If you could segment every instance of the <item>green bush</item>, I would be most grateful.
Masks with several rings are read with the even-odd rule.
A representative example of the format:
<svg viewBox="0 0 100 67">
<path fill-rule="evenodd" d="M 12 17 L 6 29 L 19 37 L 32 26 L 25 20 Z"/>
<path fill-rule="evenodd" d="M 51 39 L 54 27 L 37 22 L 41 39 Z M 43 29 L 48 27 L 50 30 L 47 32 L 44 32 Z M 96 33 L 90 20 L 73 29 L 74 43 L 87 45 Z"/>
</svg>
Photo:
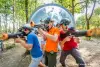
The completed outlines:
<svg viewBox="0 0 100 67">
<path fill-rule="evenodd" d="M 10 45 L 7 45 L 6 48 L 7 50 L 10 49 L 14 48 L 16 45 L 14 44 Z"/>
</svg>

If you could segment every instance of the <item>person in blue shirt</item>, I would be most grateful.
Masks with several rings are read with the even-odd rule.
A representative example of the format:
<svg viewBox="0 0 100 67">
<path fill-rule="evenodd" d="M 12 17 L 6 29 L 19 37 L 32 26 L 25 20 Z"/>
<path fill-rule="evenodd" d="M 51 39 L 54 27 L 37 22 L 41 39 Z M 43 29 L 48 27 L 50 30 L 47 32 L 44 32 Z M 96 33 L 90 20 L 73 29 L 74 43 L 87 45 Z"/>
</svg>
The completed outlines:
<svg viewBox="0 0 100 67">
<path fill-rule="evenodd" d="M 30 50 L 30 53 L 32 57 L 32 60 L 29 66 L 30 67 L 38 67 L 38 66 L 42 59 L 42 54 L 43 56 L 41 48 L 40 47 L 40 46 L 37 35 L 33 32 L 32 33 L 32 29 L 30 25 L 27 24 L 23 26 L 23 30 L 26 35 L 27 33 L 27 42 L 26 42 L 19 37 L 16 39 L 16 42 L 21 44 L 22 46 L 28 50 Z"/>
</svg>

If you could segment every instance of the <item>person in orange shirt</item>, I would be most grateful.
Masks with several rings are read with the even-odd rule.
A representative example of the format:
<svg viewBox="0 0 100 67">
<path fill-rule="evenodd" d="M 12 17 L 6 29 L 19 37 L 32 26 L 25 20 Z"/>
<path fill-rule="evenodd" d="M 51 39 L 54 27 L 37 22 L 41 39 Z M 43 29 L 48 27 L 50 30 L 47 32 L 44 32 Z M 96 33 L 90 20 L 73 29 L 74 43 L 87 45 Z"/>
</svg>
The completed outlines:
<svg viewBox="0 0 100 67">
<path fill-rule="evenodd" d="M 45 37 L 46 39 L 45 52 L 45 56 L 44 54 L 45 58 L 45 65 L 49 67 L 56 67 L 56 59 L 58 48 L 58 37 L 60 33 L 58 28 L 56 27 L 54 27 L 54 20 L 50 18 L 48 18 L 44 21 L 45 25 L 46 23 L 48 27 L 47 26 L 47 31 L 45 31 L 40 28 L 39 29 L 39 33 Z"/>
</svg>

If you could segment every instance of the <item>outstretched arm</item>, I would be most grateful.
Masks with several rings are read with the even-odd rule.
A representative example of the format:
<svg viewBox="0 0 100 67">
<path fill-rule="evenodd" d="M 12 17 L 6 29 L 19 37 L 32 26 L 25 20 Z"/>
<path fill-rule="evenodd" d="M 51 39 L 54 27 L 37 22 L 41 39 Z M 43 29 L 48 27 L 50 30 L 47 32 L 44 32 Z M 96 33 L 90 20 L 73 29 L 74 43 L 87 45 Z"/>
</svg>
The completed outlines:
<svg viewBox="0 0 100 67">
<path fill-rule="evenodd" d="M 16 42 L 21 44 L 22 46 L 28 50 L 31 50 L 33 45 L 32 44 L 28 44 L 23 40 L 21 38 L 17 38 L 16 41 Z"/>
</svg>

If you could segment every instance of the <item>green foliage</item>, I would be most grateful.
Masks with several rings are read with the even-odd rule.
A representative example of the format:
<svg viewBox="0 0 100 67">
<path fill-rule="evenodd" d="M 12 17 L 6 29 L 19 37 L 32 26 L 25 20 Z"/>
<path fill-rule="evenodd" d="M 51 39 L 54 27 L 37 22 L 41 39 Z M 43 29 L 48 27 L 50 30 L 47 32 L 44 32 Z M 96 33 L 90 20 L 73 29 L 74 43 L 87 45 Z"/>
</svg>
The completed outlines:
<svg viewBox="0 0 100 67">
<path fill-rule="evenodd" d="M 9 14 L 11 13 L 12 1 L 13 0 L 0 0 L 0 13 Z"/>
<path fill-rule="evenodd" d="M 72 12 L 72 0 L 57 0 L 57 3 L 68 9 L 70 12 Z M 75 7 L 75 10 L 74 10 L 76 13 L 79 13 L 81 11 L 81 7 L 80 4 L 77 4 L 77 3 L 79 3 L 79 0 L 76 0 L 74 1 L 74 7 Z M 76 4 L 77 4 L 77 5 Z"/>
<path fill-rule="evenodd" d="M 100 27 L 100 19 L 99 21 L 100 17 L 99 15 L 93 15 L 93 16 L 90 21 L 90 25 L 92 28 L 96 28 Z"/>
<path fill-rule="evenodd" d="M 80 4 L 77 4 L 77 3 L 79 3 L 80 0 L 75 0 L 74 4 L 76 5 L 75 7 L 75 11 L 76 13 L 80 13 L 81 10 L 81 3 Z M 77 5 L 76 4 L 77 4 Z"/>
<path fill-rule="evenodd" d="M 6 45 L 6 47 L 7 51 L 9 49 L 11 49 L 17 46 L 15 44 L 9 45 L 10 44 Z"/>
<path fill-rule="evenodd" d="M 100 7 L 99 7 L 94 10 L 95 15 L 100 15 Z"/>
<path fill-rule="evenodd" d="M 24 22 L 25 22 L 25 0 L 15 0 L 15 5 L 13 5 L 15 10 L 15 16 L 19 17 L 17 18 L 20 19 Z"/>
<path fill-rule="evenodd" d="M 15 14 L 18 18 L 19 16 L 24 23 L 26 18 L 25 19 L 26 15 L 25 10 L 25 0 L 18 0 L 17 2 L 16 0 L 15 10 Z M 39 3 L 37 3 L 36 5 L 35 0 L 28 0 L 28 19 L 32 13 L 35 9 L 36 8 L 35 5 L 38 6 L 39 6 Z M 16 10 L 16 8 L 17 8 L 17 9 Z"/>
<path fill-rule="evenodd" d="M 0 0 L 0 13 L 8 16 L 6 16 L 7 18 L 10 14 L 11 17 L 10 18 L 9 16 L 10 20 L 15 20 L 13 22 L 15 23 L 19 23 L 20 27 L 22 25 L 20 24 L 25 24 L 26 16 L 25 9 L 26 11 L 25 6 L 25 0 Z M 81 5 L 80 0 L 74 0 L 74 7 L 72 7 L 72 0 L 55 0 L 56 3 L 61 5 L 66 8 L 67 8 L 71 13 L 73 8 L 74 8 L 74 12 L 76 13 L 80 13 L 80 11 L 81 11 L 83 7 L 81 9 L 81 7 L 83 3 Z M 37 2 L 40 0 L 28 0 L 28 19 L 30 16 L 36 8 L 42 4 L 44 3 Z M 77 24 L 75 24 L 79 27 L 78 28 L 82 29 L 86 29 L 86 21 L 84 16 L 80 17 L 77 21 Z M 100 14 L 100 9 L 96 9 L 98 10 L 95 10 L 95 14 L 98 15 Z M 89 1 L 88 4 L 91 3 L 93 3 L 94 0 L 88 0 Z M 85 3 L 87 0 L 83 0 L 85 6 Z M 98 23 L 96 24 L 97 23 L 93 24 L 96 25 L 99 23 L 99 22 L 97 20 L 96 22 L 98 22 Z M 91 23 L 93 23 L 94 21 L 95 20 L 91 20 Z M 3 20 L 5 20 L 4 18 Z M 7 19 L 6 21 L 8 21 Z M 12 21 L 10 22 L 12 23 Z"/>
<path fill-rule="evenodd" d="M 22 17 L 24 21 L 25 19 L 25 0 L 0 0 L 0 13 L 7 14 L 12 14 L 13 13 L 13 9 L 14 9 L 15 15 L 16 17 L 20 17 L 22 20 Z M 28 0 L 28 4 L 29 16 L 31 15 L 33 11 L 36 7 L 35 7 L 35 0 Z M 39 3 L 36 4 L 38 7 L 39 5 Z M 14 2 L 13 3 L 13 1 L 14 1 Z"/>
<path fill-rule="evenodd" d="M 28 1 L 27 3 L 29 4 L 27 5 L 28 7 L 27 13 L 29 14 L 26 14 L 25 2 L 26 0 L 4 0 L 0 0 L 0 17 L 1 15 L 0 20 L 2 19 L 4 21 L 0 21 L 0 29 L 1 27 L 2 22 L 4 25 L 5 26 L 7 27 L 5 28 L 2 26 L 3 31 L 0 31 L 0 32 L 9 31 L 7 30 L 15 32 L 16 28 L 17 30 L 18 28 L 19 27 L 26 23 L 26 15 L 29 15 L 27 16 L 29 19 L 30 16 L 36 8 L 40 5 L 42 4 L 38 3 L 39 0 L 27 0 Z M 13 29 L 11 29 L 12 27 L 10 29 L 9 25 L 6 24 L 9 22 L 13 25 Z M 18 24 L 18 26 L 15 25 Z M 9 19 L 11 20 L 8 20 Z"/>
<path fill-rule="evenodd" d="M 100 17 L 99 15 L 93 15 L 91 19 L 90 20 L 90 27 L 92 28 L 96 28 L 100 27 L 100 19 L 99 21 Z M 86 21 L 85 16 L 82 16 L 78 18 L 76 22 L 76 25 L 78 29 L 86 29 Z"/>
<path fill-rule="evenodd" d="M 100 17 L 99 15 L 93 15 L 91 19 L 90 20 L 90 28 L 100 28 L 100 19 L 99 21 Z M 86 29 L 86 21 L 85 16 L 82 16 L 78 18 L 76 22 L 76 27 L 79 29 Z"/>
<path fill-rule="evenodd" d="M 76 25 L 77 29 L 82 29 L 80 30 L 86 29 L 86 21 L 85 16 L 82 16 L 78 18 L 76 22 Z"/>
<path fill-rule="evenodd" d="M 90 30 L 91 28 L 94 33 L 94 35 L 92 35 L 100 38 L 100 19 L 99 21 L 100 17 L 99 15 L 93 15 L 90 21 Z M 86 22 L 85 24 L 86 21 L 85 16 L 81 16 L 81 18 L 80 16 L 76 22 L 76 25 L 77 29 L 85 30 L 84 29 L 86 30 Z"/>
</svg>

